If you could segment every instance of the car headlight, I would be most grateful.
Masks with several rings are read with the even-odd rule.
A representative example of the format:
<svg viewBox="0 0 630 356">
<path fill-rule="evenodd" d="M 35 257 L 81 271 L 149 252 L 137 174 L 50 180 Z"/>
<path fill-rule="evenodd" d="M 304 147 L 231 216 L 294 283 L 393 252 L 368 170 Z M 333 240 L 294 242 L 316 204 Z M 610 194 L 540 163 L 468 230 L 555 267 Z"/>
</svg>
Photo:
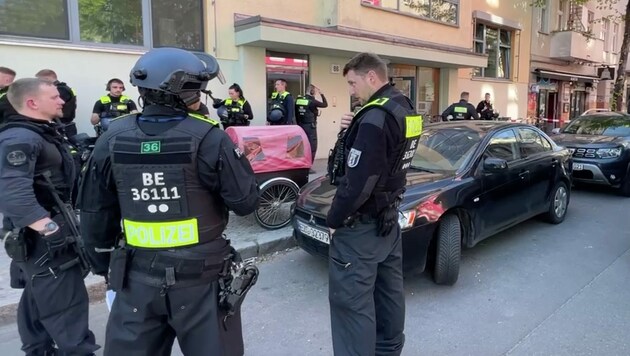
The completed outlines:
<svg viewBox="0 0 630 356">
<path fill-rule="evenodd" d="M 622 151 L 622 147 L 619 147 L 615 148 L 602 148 L 597 150 L 596 152 L 598 157 L 601 158 L 615 158 L 621 156 Z"/>
<path fill-rule="evenodd" d="M 416 211 L 417 210 L 414 209 L 403 212 L 399 213 L 398 223 L 400 226 L 401 230 L 407 229 L 413 226 L 413 224 L 415 220 L 416 215 Z"/>
</svg>

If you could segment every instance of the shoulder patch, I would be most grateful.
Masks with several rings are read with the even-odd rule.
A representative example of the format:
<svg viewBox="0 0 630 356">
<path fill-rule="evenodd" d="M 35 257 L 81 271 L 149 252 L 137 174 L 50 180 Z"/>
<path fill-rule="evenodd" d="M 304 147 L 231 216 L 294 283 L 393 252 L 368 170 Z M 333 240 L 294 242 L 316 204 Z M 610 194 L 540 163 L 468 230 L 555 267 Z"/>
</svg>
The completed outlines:
<svg viewBox="0 0 630 356">
<path fill-rule="evenodd" d="M 237 159 L 241 159 L 243 157 L 243 153 L 242 152 L 237 146 L 234 150 L 235 155 Z"/>
<path fill-rule="evenodd" d="M 28 159 L 27 155 L 26 154 L 23 150 L 17 149 L 19 150 L 14 150 L 9 152 L 6 156 L 7 163 L 11 166 L 16 167 L 22 166 L 23 165 L 27 163 Z"/>
<path fill-rule="evenodd" d="M 362 151 L 352 148 L 349 153 L 347 164 L 349 168 L 355 168 L 358 164 L 360 160 L 362 152 Z"/>
</svg>

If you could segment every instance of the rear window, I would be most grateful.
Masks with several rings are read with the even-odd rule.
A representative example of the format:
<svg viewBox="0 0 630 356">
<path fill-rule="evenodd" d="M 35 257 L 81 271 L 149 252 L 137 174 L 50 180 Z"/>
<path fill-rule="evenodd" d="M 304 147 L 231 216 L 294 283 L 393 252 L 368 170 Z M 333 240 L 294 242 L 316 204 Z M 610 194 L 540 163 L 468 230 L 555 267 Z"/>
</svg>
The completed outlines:
<svg viewBox="0 0 630 356">
<path fill-rule="evenodd" d="M 584 135 L 624 136 L 630 136 L 630 118 L 622 116 L 595 116 L 591 117 L 581 117 L 573 120 L 561 133 Z"/>
</svg>

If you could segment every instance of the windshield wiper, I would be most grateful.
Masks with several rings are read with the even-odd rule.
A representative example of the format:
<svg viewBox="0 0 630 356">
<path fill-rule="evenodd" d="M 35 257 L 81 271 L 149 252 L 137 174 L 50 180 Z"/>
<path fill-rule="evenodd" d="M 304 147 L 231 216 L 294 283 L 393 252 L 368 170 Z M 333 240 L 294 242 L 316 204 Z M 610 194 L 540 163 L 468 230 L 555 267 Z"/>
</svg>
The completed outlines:
<svg viewBox="0 0 630 356">
<path fill-rule="evenodd" d="M 416 169 L 414 170 L 421 171 L 431 173 L 436 173 L 436 172 L 422 167 L 411 165 L 411 168 Z"/>
</svg>

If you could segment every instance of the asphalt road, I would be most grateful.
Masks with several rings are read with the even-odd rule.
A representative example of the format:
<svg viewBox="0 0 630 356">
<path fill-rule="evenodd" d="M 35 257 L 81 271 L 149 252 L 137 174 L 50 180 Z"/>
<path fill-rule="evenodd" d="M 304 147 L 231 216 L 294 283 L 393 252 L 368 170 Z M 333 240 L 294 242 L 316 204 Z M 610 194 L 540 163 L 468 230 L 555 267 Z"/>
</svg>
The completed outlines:
<svg viewBox="0 0 630 356">
<path fill-rule="evenodd" d="M 630 201 L 605 190 L 594 191 L 574 191 L 565 223 L 555 226 L 536 220 L 527 222 L 485 241 L 471 250 L 464 250 L 460 279 L 454 287 L 435 286 L 428 274 L 406 276 L 406 345 L 402 355 L 630 355 L 630 215 L 628 211 Z M 270 258 L 260 264 L 261 277 L 244 304 L 244 331 L 246 338 L 246 355 L 282 356 L 332 355 L 327 296 L 327 277 L 326 264 L 300 250 L 294 250 Z M 6 356 L 19 355 L 19 340 L 15 324 L 0 328 L 0 348 Z M 103 303 L 92 306 L 91 325 L 99 341 L 103 342 L 107 311 Z"/>
</svg>

